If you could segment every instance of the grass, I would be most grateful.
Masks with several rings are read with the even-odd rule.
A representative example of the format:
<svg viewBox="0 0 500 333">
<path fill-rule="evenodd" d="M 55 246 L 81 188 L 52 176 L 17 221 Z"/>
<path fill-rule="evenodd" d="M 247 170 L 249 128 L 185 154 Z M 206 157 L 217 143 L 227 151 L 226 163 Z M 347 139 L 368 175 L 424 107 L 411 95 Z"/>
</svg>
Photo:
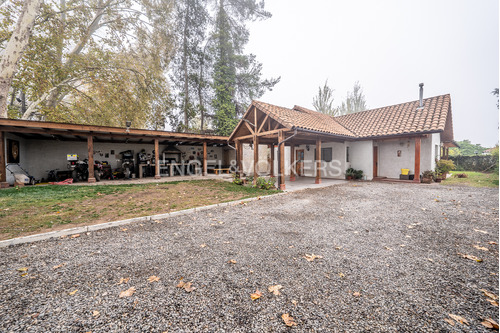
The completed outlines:
<svg viewBox="0 0 500 333">
<path fill-rule="evenodd" d="M 499 188 L 499 177 L 498 173 L 486 173 L 466 171 L 453 171 L 451 177 L 443 181 L 442 184 L 449 185 L 461 185 L 477 187 L 484 187 Z M 467 178 L 462 178 L 454 177 L 458 174 L 462 174 L 462 173 L 467 175 Z"/>
<path fill-rule="evenodd" d="M 54 230 L 81 225 L 93 224 L 148 215 L 164 213 L 218 203 L 271 194 L 276 192 L 262 190 L 250 187 L 240 186 L 227 182 L 211 180 L 199 180 L 161 183 L 114 185 L 78 186 L 59 186 L 55 185 L 0 189 L 0 239 L 4 239 L 46 231 Z"/>
</svg>

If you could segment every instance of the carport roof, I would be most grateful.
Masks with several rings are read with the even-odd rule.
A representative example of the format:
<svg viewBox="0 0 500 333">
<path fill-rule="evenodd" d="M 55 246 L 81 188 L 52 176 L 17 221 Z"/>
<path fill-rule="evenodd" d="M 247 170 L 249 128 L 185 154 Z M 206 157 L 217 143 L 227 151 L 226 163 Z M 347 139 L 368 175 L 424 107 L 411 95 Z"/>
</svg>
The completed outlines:
<svg viewBox="0 0 500 333">
<path fill-rule="evenodd" d="M 171 142 L 187 145 L 196 145 L 204 142 L 214 145 L 223 145 L 227 144 L 228 137 L 222 136 L 164 131 L 151 130 L 141 129 L 112 127 L 88 125 L 50 122 L 9 119 L 0 119 L 0 131 L 8 133 L 13 133 L 23 138 L 28 139 L 71 141 L 86 141 L 88 136 L 92 136 L 96 142 L 110 142 L 117 143 L 121 142 L 134 143 L 147 143 L 154 142 L 155 139 L 159 139 L 160 143 Z"/>
</svg>

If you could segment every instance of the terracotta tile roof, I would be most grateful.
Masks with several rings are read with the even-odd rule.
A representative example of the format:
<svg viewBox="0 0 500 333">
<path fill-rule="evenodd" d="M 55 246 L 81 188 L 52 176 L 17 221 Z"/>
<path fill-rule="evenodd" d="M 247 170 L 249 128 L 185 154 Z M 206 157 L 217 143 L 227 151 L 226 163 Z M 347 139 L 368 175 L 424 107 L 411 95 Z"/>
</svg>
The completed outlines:
<svg viewBox="0 0 500 333">
<path fill-rule="evenodd" d="M 427 132 L 433 132 L 444 131 L 447 119 L 448 112 L 451 108 L 451 99 L 449 94 L 428 98 L 423 100 L 423 109 L 417 109 L 419 106 L 419 100 L 385 107 L 335 117 L 336 121 L 353 132 L 358 137 L 366 137 L 381 136 Z"/>
<path fill-rule="evenodd" d="M 258 101 L 253 101 L 253 104 L 260 110 L 268 114 L 272 118 L 279 122 L 284 126 L 291 129 L 295 128 L 312 130 L 342 136 L 354 137 L 356 135 L 341 125 L 332 117 L 321 113 L 296 106 L 294 109 L 289 109 Z"/>
<path fill-rule="evenodd" d="M 418 109 L 419 100 L 365 111 L 337 117 L 333 117 L 298 106 L 290 109 L 256 101 L 252 102 L 256 107 L 288 128 L 307 129 L 332 134 L 357 138 L 363 138 L 406 134 L 444 131 L 447 121 L 451 124 L 451 112 L 448 120 L 448 111 L 451 111 L 451 99 L 449 94 L 423 99 L 423 109 Z"/>
</svg>

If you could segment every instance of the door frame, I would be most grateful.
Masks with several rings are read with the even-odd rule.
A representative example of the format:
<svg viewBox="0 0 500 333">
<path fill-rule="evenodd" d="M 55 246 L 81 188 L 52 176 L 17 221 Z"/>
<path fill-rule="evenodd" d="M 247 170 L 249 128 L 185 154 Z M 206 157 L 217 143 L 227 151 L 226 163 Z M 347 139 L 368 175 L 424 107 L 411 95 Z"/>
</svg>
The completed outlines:
<svg viewBox="0 0 500 333">
<path fill-rule="evenodd" d="M 378 176 L 378 146 L 373 146 L 373 178 L 374 178 Z"/>
<path fill-rule="evenodd" d="M 295 164 L 296 162 L 295 171 L 298 177 L 299 176 L 304 176 L 304 159 L 301 160 L 301 168 L 299 168 L 299 159 L 298 157 L 300 152 L 302 152 L 302 153 L 305 158 L 305 153 L 304 149 L 296 149 L 295 152 Z M 302 172 L 299 172 L 300 171 Z"/>
</svg>

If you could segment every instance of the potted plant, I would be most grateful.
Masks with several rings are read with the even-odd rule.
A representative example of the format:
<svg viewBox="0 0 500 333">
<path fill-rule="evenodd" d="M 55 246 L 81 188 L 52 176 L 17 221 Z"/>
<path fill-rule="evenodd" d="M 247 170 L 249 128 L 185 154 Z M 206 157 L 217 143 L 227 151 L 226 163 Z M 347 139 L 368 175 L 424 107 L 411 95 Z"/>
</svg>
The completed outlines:
<svg viewBox="0 0 500 333">
<path fill-rule="evenodd" d="M 449 160 L 441 159 L 436 164 L 436 174 L 442 179 L 446 179 L 448 173 L 456 168 L 453 161 Z"/>
<path fill-rule="evenodd" d="M 361 170 L 355 170 L 354 173 L 354 179 L 357 179 L 358 180 L 363 178 L 363 171 Z"/>
<path fill-rule="evenodd" d="M 347 180 L 351 180 L 355 178 L 356 170 L 352 168 L 348 168 L 346 171 L 346 178 Z"/>
<path fill-rule="evenodd" d="M 424 183 L 430 184 L 432 181 L 435 175 L 433 171 L 429 170 L 425 171 L 423 173 L 421 182 Z"/>
</svg>

